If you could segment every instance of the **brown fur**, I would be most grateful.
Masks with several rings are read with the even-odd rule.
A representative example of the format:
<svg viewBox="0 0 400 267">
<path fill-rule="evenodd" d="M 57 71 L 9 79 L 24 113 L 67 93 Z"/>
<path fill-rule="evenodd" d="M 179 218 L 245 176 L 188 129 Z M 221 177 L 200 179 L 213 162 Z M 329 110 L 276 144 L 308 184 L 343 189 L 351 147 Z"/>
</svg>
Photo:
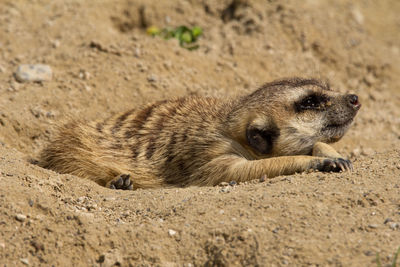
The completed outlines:
<svg viewBox="0 0 400 267">
<path fill-rule="evenodd" d="M 129 174 L 132 180 L 133 188 L 152 188 L 165 186 L 215 185 L 221 182 L 234 180 L 240 182 L 259 178 L 264 175 L 271 177 L 291 174 L 311 169 L 326 171 L 335 171 L 348 169 L 351 163 L 341 164 L 337 159 L 341 157 L 333 148 L 321 142 L 335 142 L 343 136 L 357 112 L 360 105 L 354 101 L 349 103 L 350 95 L 341 95 L 330 90 L 328 86 L 318 80 L 293 78 L 266 84 L 251 94 L 240 98 L 227 100 L 201 97 L 188 97 L 154 103 L 139 110 L 131 110 L 104 120 L 91 123 L 73 122 L 61 127 L 49 146 L 42 151 L 40 158 L 40 165 L 61 173 L 68 173 L 95 181 L 100 185 L 107 186 L 122 174 Z M 321 95 L 322 103 L 313 109 L 304 108 L 304 98 L 311 94 Z"/>
</svg>

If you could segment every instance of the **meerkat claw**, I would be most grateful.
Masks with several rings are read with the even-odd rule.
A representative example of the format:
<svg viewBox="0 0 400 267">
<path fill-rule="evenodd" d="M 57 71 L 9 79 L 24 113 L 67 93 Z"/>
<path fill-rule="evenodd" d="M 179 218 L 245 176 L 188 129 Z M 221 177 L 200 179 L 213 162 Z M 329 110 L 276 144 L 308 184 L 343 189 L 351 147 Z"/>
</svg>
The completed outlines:
<svg viewBox="0 0 400 267">
<path fill-rule="evenodd" d="M 353 166 L 350 160 L 342 159 L 341 159 L 343 162 L 343 166 L 344 164 L 345 171 L 353 171 Z"/>
<path fill-rule="evenodd" d="M 324 172 L 338 172 L 351 171 L 352 169 L 352 165 L 350 161 L 342 158 L 339 158 L 335 159 L 326 159 L 321 162 L 323 163 L 318 164 L 316 168 L 318 170 Z"/>
<path fill-rule="evenodd" d="M 109 188 L 112 189 L 131 190 L 133 189 L 133 185 L 129 174 L 122 174 L 116 178 L 112 181 L 110 183 Z"/>
</svg>

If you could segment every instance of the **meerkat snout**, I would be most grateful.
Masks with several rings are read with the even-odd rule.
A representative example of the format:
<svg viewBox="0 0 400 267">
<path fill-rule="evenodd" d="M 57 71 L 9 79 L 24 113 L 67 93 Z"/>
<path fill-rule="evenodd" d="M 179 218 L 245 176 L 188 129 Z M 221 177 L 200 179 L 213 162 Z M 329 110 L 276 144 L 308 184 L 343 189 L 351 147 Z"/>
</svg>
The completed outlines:
<svg viewBox="0 0 400 267">
<path fill-rule="evenodd" d="M 357 95 L 353 94 L 349 94 L 348 96 L 347 94 L 348 102 L 351 108 L 353 108 L 353 109 L 358 111 L 361 107 L 361 103 L 359 103 L 359 100 Z"/>
</svg>

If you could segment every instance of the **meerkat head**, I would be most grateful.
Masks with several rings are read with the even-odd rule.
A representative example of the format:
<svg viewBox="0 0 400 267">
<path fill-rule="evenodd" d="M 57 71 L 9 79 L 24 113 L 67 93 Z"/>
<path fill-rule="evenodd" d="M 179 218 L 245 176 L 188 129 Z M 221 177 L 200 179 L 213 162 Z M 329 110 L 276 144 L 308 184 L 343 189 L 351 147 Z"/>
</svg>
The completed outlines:
<svg viewBox="0 0 400 267">
<path fill-rule="evenodd" d="M 287 155 L 310 154 L 314 145 L 317 141 L 330 143 L 335 142 L 342 138 L 348 129 L 361 106 L 356 95 L 352 94 L 342 94 L 332 91 L 327 84 L 315 79 L 308 79 L 292 78 L 266 84 L 251 94 L 242 98 L 237 104 L 238 108 L 230 118 L 237 117 L 233 122 L 236 134 L 235 138 L 250 151 L 249 152 L 257 157 L 266 157 Z"/>
</svg>

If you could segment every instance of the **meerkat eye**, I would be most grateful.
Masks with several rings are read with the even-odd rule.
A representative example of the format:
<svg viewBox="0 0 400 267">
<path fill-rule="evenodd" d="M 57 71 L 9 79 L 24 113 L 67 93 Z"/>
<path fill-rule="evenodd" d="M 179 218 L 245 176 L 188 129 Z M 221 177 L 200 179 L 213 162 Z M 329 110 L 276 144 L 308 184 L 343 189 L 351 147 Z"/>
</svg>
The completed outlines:
<svg viewBox="0 0 400 267">
<path fill-rule="evenodd" d="M 322 107 L 324 104 L 328 102 L 329 98 L 329 97 L 325 95 L 313 94 L 304 98 L 297 103 L 296 104 L 296 110 L 299 111 L 314 109 L 318 109 Z"/>
</svg>

